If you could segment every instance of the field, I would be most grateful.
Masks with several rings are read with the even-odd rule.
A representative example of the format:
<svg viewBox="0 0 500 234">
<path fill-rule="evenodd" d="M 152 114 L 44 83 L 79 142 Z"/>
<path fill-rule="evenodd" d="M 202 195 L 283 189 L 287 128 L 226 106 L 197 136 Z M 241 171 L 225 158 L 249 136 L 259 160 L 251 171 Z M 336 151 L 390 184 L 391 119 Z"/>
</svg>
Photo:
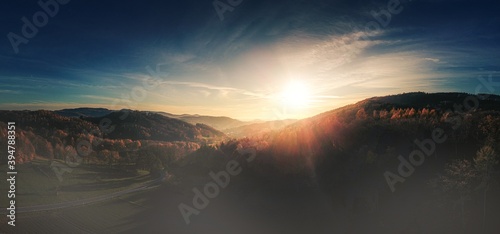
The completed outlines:
<svg viewBox="0 0 500 234">
<path fill-rule="evenodd" d="M 0 233 L 94 233 L 117 233 L 129 230 L 140 224 L 136 222 L 132 222 L 131 216 L 135 215 L 147 208 L 143 204 L 142 193 L 138 193 L 133 195 L 127 195 L 104 202 L 86 206 L 50 211 L 26 213 L 18 214 L 15 228 L 5 225 L 0 226 Z M 3 215 L 0 219 L 2 223 L 6 222 L 5 218 Z"/>
<path fill-rule="evenodd" d="M 29 163 L 18 165 L 17 169 L 18 173 L 16 177 L 16 203 L 17 207 L 24 207 L 50 204 L 80 200 L 86 198 L 94 197 L 134 188 L 154 180 L 147 171 L 132 172 L 100 166 L 83 165 L 73 168 L 71 172 L 65 173 L 61 176 L 62 180 L 59 180 L 50 166 L 51 161 L 43 159 L 37 159 Z M 2 195 L 0 201 L 1 207 L 7 207 L 7 187 L 1 186 L 0 191 Z M 0 173 L 4 177 L 6 168 L 2 166 Z M 1 184 L 6 185 L 6 183 Z"/>
</svg>

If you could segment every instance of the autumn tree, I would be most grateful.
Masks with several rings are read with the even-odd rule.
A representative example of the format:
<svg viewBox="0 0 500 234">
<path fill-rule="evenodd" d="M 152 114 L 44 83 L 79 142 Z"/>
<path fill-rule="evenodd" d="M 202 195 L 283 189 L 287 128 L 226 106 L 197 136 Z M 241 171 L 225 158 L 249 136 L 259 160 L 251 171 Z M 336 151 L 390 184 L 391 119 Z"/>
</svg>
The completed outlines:
<svg viewBox="0 0 500 234">
<path fill-rule="evenodd" d="M 390 113 L 386 110 L 382 110 L 379 112 L 379 116 L 381 119 L 385 119 L 388 118 L 389 114 Z"/>
<path fill-rule="evenodd" d="M 475 168 L 479 177 L 480 177 L 481 183 L 476 189 L 481 189 L 483 192 L 483 230 L 485 230 L 486 215 L 487 201 L 487 192 L 490 190 L 492 173 L 494 170 L 494 168 L 498 163 L 497 155 L 492 147 L 488 146 L 483 146 L 477 153 L 476 157 L 474 158 Z"/>
<path fill-rule="evenodd" d="M 402 117 L 402 111 L 403 113 L 402 109 L 394 109 L 394 107 L 391 111 L 392 117 L 391 115 L 391 119 L 398 119 Z"/>
<path fill-rule="evenodd" d="M 358 110 L 356 114 L 356 119 L 363 120 L 367 119 L 368 116 L 367 113 L 366 113 L 364 108 L 362 108 Z"/>
<path fill-rule="evenodd" d="M 487 116 L 483 118 L 479 124 L 479 131 L 485 138 L 486 144 L 494 146 L 498 146 L 499 144 L 498 139 L 500 139 L 500 119 L 495 117 L 491 115 L 487 115 Z"/>
<path fill-rule="evenodd" d="M 472 164 L 469 160 L 454 160 L 453 162 L 446 165 L 444 174 L 432 180 L 431 181 L 431 186 L 444 196 L 444 201 L 453 203 L 453 207 L 460 206 L 460 212 L 462 227 L 465 227 L 466 217 L 465 205 L 466 201 L 470 199 L 473 189 L 473 185 L 476 180 L 477 176 L 477 172 Z"/>
</svg>

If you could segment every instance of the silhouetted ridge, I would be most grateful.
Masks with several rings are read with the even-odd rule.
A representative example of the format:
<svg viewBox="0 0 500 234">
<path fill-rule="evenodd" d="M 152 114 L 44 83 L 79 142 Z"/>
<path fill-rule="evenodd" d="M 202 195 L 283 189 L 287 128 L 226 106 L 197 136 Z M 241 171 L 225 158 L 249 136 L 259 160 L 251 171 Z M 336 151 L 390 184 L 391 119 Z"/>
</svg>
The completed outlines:
<svg viewBox="0 0 500 234">
<path fill-rule="evenodd" d="M 107 137 L 113 139 L 120 139 L 122 138 L 136 140 L 180 141 L 194 141 L 199 140 L 205 137 L 225 137 L 223 133 L 205 125 L 193 125 L 178 119 L 168 117 L 152 112 L 145 112 L 137 111 L 124 110 L 120 111 L 116 111 L 102 117 L 96 118 L 83 118 L 95 124 L 107 124 L 111 123 L 111 129 L 114 129 L 105 135 Z"/>
</svg>

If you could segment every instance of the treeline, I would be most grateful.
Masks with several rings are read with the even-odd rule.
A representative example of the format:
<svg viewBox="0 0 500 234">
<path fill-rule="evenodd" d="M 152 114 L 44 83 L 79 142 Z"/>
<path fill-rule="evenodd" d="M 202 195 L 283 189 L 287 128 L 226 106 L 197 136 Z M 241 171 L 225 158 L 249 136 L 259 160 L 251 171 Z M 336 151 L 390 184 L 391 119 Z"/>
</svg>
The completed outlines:
<svg viewBox="0 0 500 234">
<path fill-rule="evenodd" d="M 81 118 L 97 126 L 102 125 L 110 125 L 109 130 L 104 137 L 112 139 L 119 139 L 126 138 L 136 140 L 176 141 L 194 141 L 202 143 L 208 143 L 207 138 L 216 139 L 223 139 L 225 134 L 207 125 L 201 124 L 191 124 L 178 119 L 169 118 L 157 113 L 125 110 L 113 112 L 105 116 L 97 118 L 91 117 Z"/>
<path fill-rule="evenodd" d="M 433 152 L 439 160 L 439 164 L 442 168 L 445 163 L 457 159 L 465 159 L 472 160 L 478 150 L 484 146 L 489 146 L 500 152 L 500 111 L 486 110 L 475 110 L 470 112 L 458 113 L 448 112 L 442 109 L 423 108 L 419 109 L 411 107 L 406 108 L 372 109 L 364 103 L 360 105 L 352 105 L 342 109 L 298 122 L 290 125 L 279 131 L 271 131 L 257 136 L 226 142 L 214 147 L 214 150 L 221 150 L 230 155 L 236 146 L 243 143 L 259 150 L 257 164 L 261 161 L 266 163 L 261 167 L 268 167 L 272 165 L 271 173 L 277 172 L 285 174 L 302 173 L 305 169 L 325 172 L 336 171 L 338 179 L 358 176 L 346 174 L 352 174 L 352 168 L 359 168 L 360 173 L 366 173 L 390 168 L 399 154 L 408 154 L 416 148 L 414 140 L 430 138 L 434 129 L 442 128 L 448 139 Z M 323 175 L 325 179 L 333 175 Z M 456 129 L 457 121 L 460 121 Z"/>
<path fill-rule="evenodd" d="M 318 184 L 321 189 L 331 197 L 333 204 L 339 204 L 353 222 L 367 222 L 361 217 L 370 217 L 374 220 L 414 220 L 410 222 L 386 223 L 385 227 L 369 222 L 375 232 L 391 232 L 390 226 L 403 229 L 410 227 L 415 230 L 451 230 L 470 233 L 481 230 L 487 232 L 495 229 L 494 217 L 500 216 L 500 168 L 499 162 L 500 142 L 500 106 L 498 100 L 479 100 L 479 108 L 467 108 L 460 106 L 468 96 L 454 94 L 430 95 L 419 93 L 405 95 L 389 97 L 393 102 L 384 102 L 384 98 L 371 99 L 300 121 L 281 130 L 252 139 L 256 147 L 261 147 L 257 153 L 257 158 L 248 171 L 256 177 L 260 177 L 275 184 L 295 186 L 302 183 Z M 398 174 L 402 157 L 406 159 L 416 150 L 423 150 L 416 142 L 432 139 L 435 129 L 441 130 L 445 139 L 443 143 L 434 143 L 435 147 L 420 165 L 412 167 L 409 177 L 400 176 L 393 192 L 383 174 L 388 171 Z M 450 101 L 457 99 L 457 105 Z"/>
<path fill-rule="evenodd" d="M 86 165 L 106 165 L 112 167 L 125 167 L 146 170 L 152 170 L 166 167 L 171 163 L 190 153 L 195 151 L 200 147 L 200 143 L 190 142 L 169 142 L 146 140 L 116 139 L 103 139 L 91 134 L 70 134 L 62 130 L 54 130 L 48 133 L 49 137 L 44 137 L 30 131 L 19 129 L 16 132 L 16 163 L 23 163 L 31 161 L 36 157 L 40 157 L 52 160 L 61 160 L 65 161 L 77 153 L 78 140 L 84 139 L 90 143 L 89 153 L 82 157 L 82 163 Z M 5 122 L 0 122 L 0 145 L 6 145 L 7 134 Z"/>
<path fill-rule="evenodd" d="M 36 157 L 40 157 L 52 160 L 66 160 L 76 154 L 82 155 L 78 150 L 85 152 L 81 163 L 92 165 L 106 165 L 112 167 L 124 167 L 147 170 L 165 169 L 171 163 L 196 150 L 203 144 L 211 144 L 225 138 L 224 134 L 206 125 L 200 124 L 194 125 L 181 121 L 146 112 L 130 111 L 113 112 L 106 117 L 93 119 L 89 118 L 71 118 L 62 116 L 50 111 L 0 111 L 0 145 L 7 145 L 7 131 L 6 122 L 16 121 L 16 163 L 22 163 L 29 162 Z M 6 162 L 6 155 L 2 154 L 0 161 Z M 103 118 L 108 125 L 103 127 Z M 123 115 L 129 115 L 122 120 Z"/>
<path fill-rule="evenodd" d="M 198 172 L 207 173 L 212 169 L 221 168 L 228 160 L 243 157 L 237 149 L 254 148 L 257 156 L 250 164 L 240 160 L 244 168 L 244 177 L 258 180 L 264 189 L 280 187 L 280 191 L 298 191 L 305 186 L 317 186 L 331 198 L 331 203 L 352 221 L 354 225 L 366 225 L 366 229 L 378 233 L 400 231 L 403 232 L 432 232 L 439 230 L 470 233 L 495 230 L 494 217 L 500 216 L 500 168 L 499 162 L 500 142 L 500 104 L 489 99 L 486 106 L 481 100 L 479 108 L 454 108 L 453 99 L 462 104 L 467 96 L 462 94 L 435 95 L 430 98 L 425 94 L 419 93 L 400 96 L 390 96 L 391 102 L 384 103 L 382 98 L 372 99 L 322 114 L 290 125 L 281 130 L 253 137 L 226 142 L 212 147 L 205 147 L 185 158 L 191 167 L 190 173 Z M 445 140 L 435 145 L 421 165 L 408 167 L 408 174 L 403 176 L 398 171 L 401 166 L 401 157 L 408 161 L 411 153 L 422 148 L 416 142 L 432 139 L 435 129 L 440 129 Z M 400 176 L 393 192 L 385 176 L 387 170 Z M 402 220 L 395 223 L 387 220 Z M 414 100 L 420 96 L 423 100 Z M 433 100 L 427 104 L 424 100 Z M 367 222 L 367 217 L 374 222 Z"/>
</svg>

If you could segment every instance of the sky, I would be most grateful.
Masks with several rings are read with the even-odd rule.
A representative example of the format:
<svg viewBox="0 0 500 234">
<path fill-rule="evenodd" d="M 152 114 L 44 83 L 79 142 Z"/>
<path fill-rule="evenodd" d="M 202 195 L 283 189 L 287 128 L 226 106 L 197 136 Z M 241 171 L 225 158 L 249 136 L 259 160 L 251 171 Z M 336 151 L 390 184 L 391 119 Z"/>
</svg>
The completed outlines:
<svg viewBox="0 0 500 234">
<path fill-rule="evenodd" d="M 15 110 L 57 109 L 83 107 L 161 111 L 177 114 L 196 114 L 231 117 L 244 120 L 265 119 L 305 118 L 371 97 L 417 91 L 430 92 L 460 92 L 475 93 L 482 78 L 500 82 L 500 3 L 496 1 L 427 0 L 307 0 L 252 0 L 114 1 L 43 0 L 39 1 L 2 1 L 0 9 L 0 34 L 4 36 L 0 41 L 0 109 Z M 482 92 L 500 94 L 499 86 Z"/>
</svg>

